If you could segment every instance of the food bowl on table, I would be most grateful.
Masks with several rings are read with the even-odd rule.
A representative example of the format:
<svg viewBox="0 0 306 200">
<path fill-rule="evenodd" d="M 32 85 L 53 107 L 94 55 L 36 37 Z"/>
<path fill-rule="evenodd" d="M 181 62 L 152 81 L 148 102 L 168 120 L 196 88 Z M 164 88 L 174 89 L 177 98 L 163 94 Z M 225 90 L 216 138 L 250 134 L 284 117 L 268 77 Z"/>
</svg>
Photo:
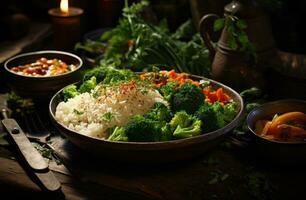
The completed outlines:
<svg viewBox="0 0 306 200">
<path fill-rule="evenodd" d="M 38 51 L 21 54 L 11 58 L 4 63 L 4 77 L 7 84 L 11 89 L 13 91 L 18 95 L 35 99 L 48 99 L 56 92 L 63 87 L 68 84 L 79 81 L 81 77 L 80 71 L 83 64 L 82 60 L 76 55 L 67 52 L 50 50 L 46 50 L 44 51 Z"/>
<path fill-rule="evenodd" d="M 165 163 L 188 159 L 194 158 L 215 147 L 236 127 L 241 123 L 243 110 L 243 100 L 237 92 L 230 88 L 216 81 L 202 77 L 190 75 L 193 80 L 200 80 L 209 81 L 211 88 L 220 88 L 229 95 L 232 100 L 236 102 L 236 114 L 230 122 L 220 129 L 209 132 L 188 138 L 165 141 L 151 142 L 140 142 L 130 141 L 126 142 L 118 141 L 111 141 L 83 134 L 68 127 L 56 119 L 56 110 L 59 103 L 63 101 L 62 93 L 63 89 L 57 92 L 50 101 L 49 108 L 50 116 L 52 121 L 62 134 L 72 143 L 84 151 L 96 156 L 124 162 L 147 164 L 158 163 Z"/>
<path fill-rule="evenodd" d="M 305 132 L 306 124 L 306 101 L 295 99 L 285 99 L 266 103 L 261 106 L 256 108 L 249 113 L 247 117 L 247 122 L 249 130 L 251 131 L 255 149 L 259 156 L 263 158 L 267 158 L 280 163 L 284 163 L 288 164 L 293 163 L 300 163 L 306 161 L 306 130 Z"/>
</svg>

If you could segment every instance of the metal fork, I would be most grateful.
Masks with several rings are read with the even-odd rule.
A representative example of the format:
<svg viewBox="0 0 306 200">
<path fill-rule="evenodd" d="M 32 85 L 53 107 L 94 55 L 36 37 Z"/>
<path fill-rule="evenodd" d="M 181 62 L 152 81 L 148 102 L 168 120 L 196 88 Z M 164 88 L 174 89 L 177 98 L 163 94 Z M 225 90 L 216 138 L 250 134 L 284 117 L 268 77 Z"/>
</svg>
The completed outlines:
<svg viewBox="0 0 306 200">
<path fill-rule="evenodd" d="M 28 138 L 41 143 L 46 144 L 50 138 L 51 134 L 42 121 L 39 115 L 36 110 L 35 111 L 25 114 L 23 118 L 23 122 L 25 126 L 26 134 Z"/>
<path fill-rule="evenodd" d="M 61 163 L 62 159 L 61 158 L 57 153 L 55 149 L 52 145 L 50 141 L 51 133 L 48 129 L 44 124 L 44 123 L 41 119 L 41 117 L 37 111 L 38 110 L 34 110 L 34 111 L 24 114 L 23 120 L 22 120 L 25 127 L 25 133 L 27 137 L 31 140 L 35 142 L 37 142 L 52 150 L 52 155 L 55 159 L 56 164 Z"/>
</svg>

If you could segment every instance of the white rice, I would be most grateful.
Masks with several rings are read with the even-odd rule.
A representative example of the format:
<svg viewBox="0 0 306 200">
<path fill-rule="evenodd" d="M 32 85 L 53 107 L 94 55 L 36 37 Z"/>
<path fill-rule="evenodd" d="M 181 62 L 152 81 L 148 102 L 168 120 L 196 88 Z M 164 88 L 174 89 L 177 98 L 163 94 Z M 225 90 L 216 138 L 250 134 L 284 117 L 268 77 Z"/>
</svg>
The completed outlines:
<svg viewBox="0 0 306 200">
<path fill-rule="evenodd" d="M 56 110 L 55 116 L 58 121 L 71 129 L 85 135 L 102 138 L 106 138 L 106 130 L 116 125 L 119 126 L 125 125 L 131 117 L 137 114 L 143 114 L 149 111 L 155 103 L 160 102 L 168 106 L 167 101 L 165 101 L 158 91 L 150 87 L 138 84 L 134 82 L 126 83 L 125 84 L 109 86 L 101 85 L 96 86 L 96 88 L 89 93 L 84 93 L 70 99 L 66 102 L 59 103 Z"/>
</svg>

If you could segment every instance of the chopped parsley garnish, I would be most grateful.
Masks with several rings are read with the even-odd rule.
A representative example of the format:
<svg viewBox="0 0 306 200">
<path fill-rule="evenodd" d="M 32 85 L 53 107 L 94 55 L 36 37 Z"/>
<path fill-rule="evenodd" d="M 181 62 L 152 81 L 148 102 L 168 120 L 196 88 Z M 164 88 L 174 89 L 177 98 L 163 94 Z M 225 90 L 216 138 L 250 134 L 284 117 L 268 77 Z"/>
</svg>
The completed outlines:
<svg viewBox="0 0 306 200">
<path fill-rule="evenodd" d="M 101 92 L 100 91 L 95 91 L 92 95 L 96 100 L 100 95 L 101 97 Z"/>
<path fill-rule="evenodd" d="M 81 115 L 85 113 L 76 109 L 74 109 L 73 112 L 78 115 Z"/>
<path fill-rule="evenodd" d="M 141 94 L 144 95 L 148 94 L 148 90 L 144 88 L 144 89 L 141 90 Z"/>
<path fill-rule="evenodd" d="M 114 117 L 112 112 L 107 112 L 103 114 L 102 117 L 103 120 L 110 122 L 113 118 Z"/>
</svg>

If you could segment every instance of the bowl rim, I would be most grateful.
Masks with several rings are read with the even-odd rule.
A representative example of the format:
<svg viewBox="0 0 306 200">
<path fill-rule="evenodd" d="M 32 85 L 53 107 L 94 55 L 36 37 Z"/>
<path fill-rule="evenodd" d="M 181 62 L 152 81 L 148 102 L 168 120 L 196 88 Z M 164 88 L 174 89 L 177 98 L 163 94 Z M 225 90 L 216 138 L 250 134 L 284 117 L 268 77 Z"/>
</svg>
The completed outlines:
<svg viewBox="0 0 306 200">
<path fill-rule="evenodd" d="M 35 51 L 19 54 L 5 61 L 4 65 L 4 69 L 11 74 L 13 74 L 13 75 L 25 78 L 36 79 L 48 79 L 53 78 L 66 76 L 72 73 L 77 71 L 83 66 L 83 62 L 81 58 L 75 54 L 69 52 L 54 50 L 44 50 L 40 51 Z M 42 54 L 40 55 L 46 54 L 50 54 L 66 55 L 75 58 L 78 62 L 76 69 L 66 72 L 62 74 L 55 75 L 49 76 L 29 76 L 16 73 L 11 71 L 8 65 L 11 61 L 24 57 L 33 55 L 37 55 Z"/>
<path fill-rule="evenodd" d="M 306 145 L 306 141 L 281 141 L 268 139 L 255 133 L 255 132 L 251 126 L 254 125 L 255 122 L 254 121 L 252 125 L 252 116 L 255 116 L 255 113 L 259 111 L 260 110 L 265 110 L 274 105 L 279 104 L 288 104 L 293 103 L 304 104 L 306 108 L 306 101 L 299 99 L 289 98 L 287 99 L 276 100 L 268 102 L 267 102 L 255 108 L 249 112 L 246 118 L 247 126 L 250 132 L 257 138 L 266 142 L 283 145 Z"/>
<path fill-rule="evenodd" d="M 49 114 L 54 122 L 62 128 L 68 131 L 81 137 L 83 137 L 97 141 L 103 142 L 105 144 L 123 146 L 132 146 L 136 148 L 145 146 L 147 150 L 148 149 L 155 149 L 158 143 L 158 149 L 163 149 L 172 148 L 170 144 L 174 144 L 180 146 L 187 146 L 191 144 L 196 144 L 207 138 L 211 138 L 212 139 L 217 138 L 220 136 L 225 135 L 240 124 L 242 120 L 244 111 L 244 102 L 240 94 L 233 89 L 217 81 L 204 77 L 195 75 L 191 75 L 192 77 L 199 78 L 206 81 L 210 81 L 215 84 L 219 85 L 221 87 L 231 91 L 238 100 L 240 105 L 240 109 L 233 120 L 227 124 L 223 127 L 214 131 L 195 136 L 189 138 L 185 138 L 173 140 L 166 141 L 150 142 L 131 142 L 113 141 L 109 141 L 105 139 L 99 138 L 92 136 L 85 135 L 78 132 L 69 128 L 56 120 L 55 115 L 52 110 L 52 105 L 53 103 L 66 86 L 64 87 L 54 94 L 49 103 Z M 65 133 L 60 133 L 65 135 Z"/>
</svg>

